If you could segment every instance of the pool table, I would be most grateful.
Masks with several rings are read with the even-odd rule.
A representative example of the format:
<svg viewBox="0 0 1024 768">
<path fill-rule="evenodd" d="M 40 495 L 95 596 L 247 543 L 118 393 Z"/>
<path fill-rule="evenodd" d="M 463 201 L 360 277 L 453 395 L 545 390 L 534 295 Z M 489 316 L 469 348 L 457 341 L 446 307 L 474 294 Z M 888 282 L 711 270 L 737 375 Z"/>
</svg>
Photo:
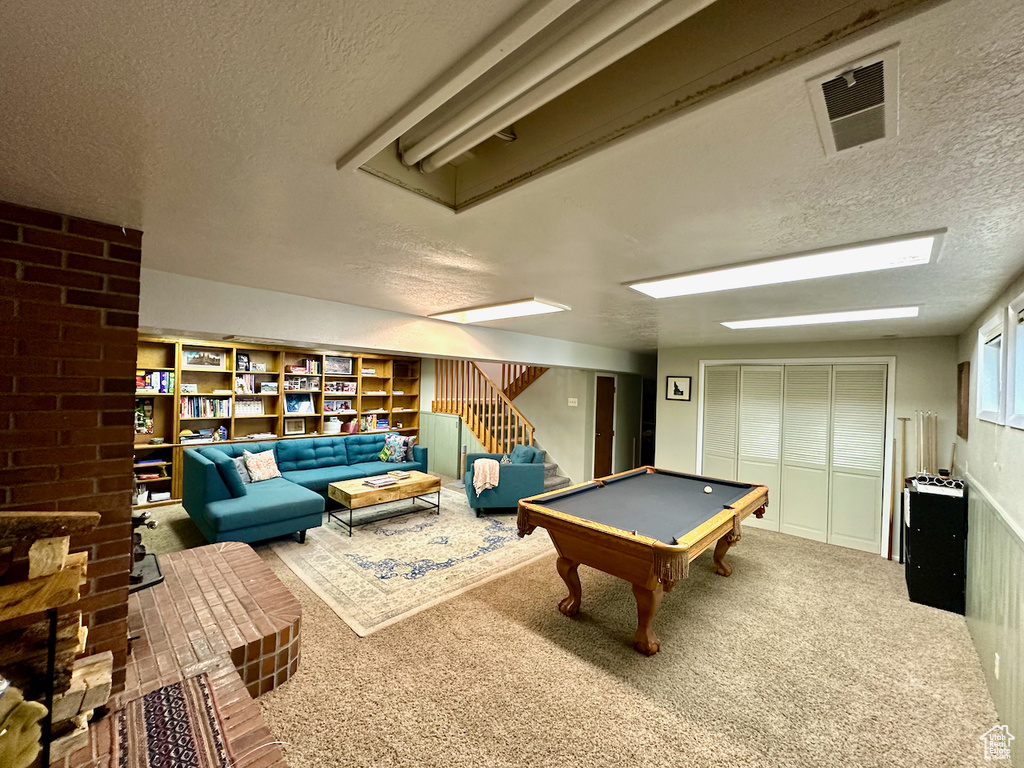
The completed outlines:
<svg viewBox="0 0 1024 768">
<path fill-rule="evenodd" d="M 558 607 L 565 616 L 576 616 L 581 606 L 581 587 L 577 569 L 582 563 L 630 582 L 637 603 L 638 623 L 633 646 L 642 654 L 653 655 L 660 649 L 660 642 L 651 625 L 665 593 L 688 574 L 689 563 L 715 542 L 714 571 L 728 577 L 733 569 L 723 560 L 730 546 L 740 539 L 740 522 L 751 514 L 762 518 L 768 503 L 768 487 L 685 474 L 646 466 L 522 500 L 518 504 L 518 536 L 528 536 L 537 526 L 546 528 L 558 553 L 557 570 L 570 592 Z"/>
</svg>

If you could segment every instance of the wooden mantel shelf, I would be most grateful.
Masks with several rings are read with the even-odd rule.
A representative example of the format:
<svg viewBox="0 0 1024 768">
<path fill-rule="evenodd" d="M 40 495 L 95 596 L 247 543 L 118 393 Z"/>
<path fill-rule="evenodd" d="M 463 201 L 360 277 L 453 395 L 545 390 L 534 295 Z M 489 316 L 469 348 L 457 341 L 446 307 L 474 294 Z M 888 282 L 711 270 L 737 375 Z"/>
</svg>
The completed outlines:
<svg viewBox="0 0 1024 768">
<path fill-rule="evenodd" d="M 95 512 L 40 512 L 4 511 L 0 514 L 0 547 L 10 546 L 26 540 L 67 536 L 88 531 L 99 523 L 100 515 Z"/>
</svg>

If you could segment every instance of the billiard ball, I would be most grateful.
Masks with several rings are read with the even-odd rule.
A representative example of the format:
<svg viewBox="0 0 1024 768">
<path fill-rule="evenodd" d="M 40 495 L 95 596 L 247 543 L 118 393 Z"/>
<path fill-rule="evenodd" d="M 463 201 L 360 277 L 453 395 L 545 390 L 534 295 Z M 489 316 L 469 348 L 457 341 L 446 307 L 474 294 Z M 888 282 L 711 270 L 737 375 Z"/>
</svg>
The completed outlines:
<svg viewBox="0 0 1024 768">
<path fill-rule="evenodd" d="M 705 486 L 703 490 L 705 494 L 709 494 L 713 492 L 713 489 L 709 486 Z"/>
</svg>

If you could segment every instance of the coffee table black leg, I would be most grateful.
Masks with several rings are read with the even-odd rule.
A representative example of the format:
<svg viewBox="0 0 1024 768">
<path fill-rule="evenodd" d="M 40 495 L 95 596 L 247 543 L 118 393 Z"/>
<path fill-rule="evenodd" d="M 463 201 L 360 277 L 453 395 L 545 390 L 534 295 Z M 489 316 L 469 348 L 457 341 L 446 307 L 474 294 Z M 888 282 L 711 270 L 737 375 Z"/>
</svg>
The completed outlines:
<svg viewBox="0 0 1024 768">
<path fill-rule="evenodd" d="M 432 504 L 429 501 L 429 494 L 407 497 L 414 503 L 420 501 L 430 506 L 434 506 L 435 512 L 439 517 L 440 511 L 440 489 L 433 493 L 436 497 L 436 502 Z M 413 509 L 403 510 L 393 515 L 375 518 L 366 522 L 376 522 L 422 511 L 426 511 L 426 509 L 411 508 Z M 328 510 L 328 523 L 333 517 L 340 525 L 345 526 L 346 522 L 341 514 L 338 514 L 338 510 Z M 349 538 L 353 535 L 354 522 L 353 517 L 354 509 L 348 506 L 348 520 L 347 524 Z M 369 507 L 364 507 L 361 509 L 369 509 Z"/>
</svg>

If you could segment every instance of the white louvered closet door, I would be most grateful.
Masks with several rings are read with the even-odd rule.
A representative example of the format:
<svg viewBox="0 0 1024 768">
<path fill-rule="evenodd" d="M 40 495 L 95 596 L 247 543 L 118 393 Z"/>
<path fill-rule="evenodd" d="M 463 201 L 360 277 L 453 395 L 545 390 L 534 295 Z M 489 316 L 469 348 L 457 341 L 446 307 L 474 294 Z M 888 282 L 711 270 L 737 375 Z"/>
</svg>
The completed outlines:
<svg viewBox="0 0 1024 768">
<path fill-rule="evenodd" d="M 739 384 L 739 366 L 713 366 L 706 369 L 704 387 L 702 474 L 706 476 L 735 480 L 737 467 Z"/>
<path fill-rule="evenodd" d="M 833 424 L 831 448 L 831 498 L 828 542 L 875 553 L 880 552 L 881 522 L 881 508 L 885 447 L 885 420 L 887 369 L 885 365 L 835 365 L 833 372 Z"/>
<path fill-rule="evenodd" d="M 779 488 L 781 467 L 780 460 L 782 416 L 783 366 L 742 366 L 740 372 L 740 399 L 738 467 L 736 477 L 747 483 L 765 484 L 770 490 Z M 770 504 L 762 521 L 752 516 L 744 524 L 779 531 L 779 516 L 777 505 Z"/>
<path fill-rule="evenodd" d="M 782 470 L 780 499 L 780 530 L 785 533 L 826 542 L 828 535 L 829 487 L 829 444 L 831 423 L 832 365 L 786 365 L 785 370 L 785 383 L 783 409 Z"/>
</svg>

